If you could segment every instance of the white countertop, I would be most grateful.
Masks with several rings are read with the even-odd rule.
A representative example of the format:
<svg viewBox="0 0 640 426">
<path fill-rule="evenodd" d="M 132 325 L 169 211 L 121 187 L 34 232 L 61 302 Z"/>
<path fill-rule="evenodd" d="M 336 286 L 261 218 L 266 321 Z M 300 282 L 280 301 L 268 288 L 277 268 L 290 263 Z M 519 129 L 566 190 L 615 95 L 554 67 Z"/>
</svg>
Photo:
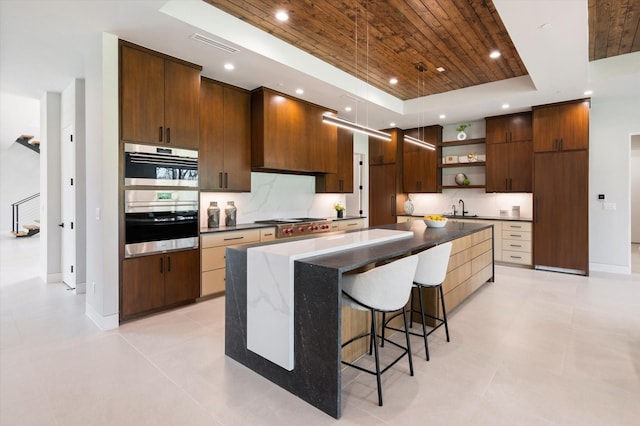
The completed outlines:
<svg viewBox="0 0 640 426">
<path fill-rule="evenodd" d="M 414 232 L 382 229 L 369 229 L 358 232 L 354 232 L 256 247 L 247 248 L 247 348 L 289 371 L 293 370 L 294 358 L 294 316 L 293 295 L 294 287 L 293 266 L 295 260 L 345 250 L 412 237 Z"/>
</svg>

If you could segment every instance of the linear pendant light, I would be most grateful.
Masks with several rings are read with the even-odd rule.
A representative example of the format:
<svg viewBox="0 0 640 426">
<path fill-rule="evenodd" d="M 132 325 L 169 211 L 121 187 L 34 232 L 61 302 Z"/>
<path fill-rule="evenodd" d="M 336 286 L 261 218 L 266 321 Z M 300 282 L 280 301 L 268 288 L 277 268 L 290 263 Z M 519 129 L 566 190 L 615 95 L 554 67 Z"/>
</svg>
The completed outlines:
<svg viewBox="0 0 640 426">
<path fill-rule="evenodd" d="M 430 150 L 435 151 L 435 145 L 432 144 L 418 139 L 407 135 L 404 136 L 404 141 L 410 143 L 426 148 Z"/>
<path fill-rule="evenodd" d="M 392 139 L 391 134 L 357 124 L 325 113 L 322 117 L 322 121 L 325 123 L 330 124 L 350 130 L 361 133 L 380 139 L 387 141 L 391 141 Z"/>
</svg>

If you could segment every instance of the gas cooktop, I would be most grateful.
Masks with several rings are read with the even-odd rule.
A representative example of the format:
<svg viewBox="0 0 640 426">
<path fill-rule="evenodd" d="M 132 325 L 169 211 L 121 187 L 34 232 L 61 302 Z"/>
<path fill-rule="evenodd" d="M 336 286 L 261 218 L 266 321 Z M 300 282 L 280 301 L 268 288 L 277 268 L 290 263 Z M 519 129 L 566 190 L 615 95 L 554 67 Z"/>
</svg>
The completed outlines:
<svg viewBox="0 0 640 426">
<path fill-rule="evenodd" d="M 308 218 L 279 218 L 254 221 L 257 223 L 271 225 L 275 225 L 276 229 L 276 238 L 280 238 L 305 235 L 325 232 L 329 232 L 331 228 L 331 221 L 325 218 Z"/>
</svg>

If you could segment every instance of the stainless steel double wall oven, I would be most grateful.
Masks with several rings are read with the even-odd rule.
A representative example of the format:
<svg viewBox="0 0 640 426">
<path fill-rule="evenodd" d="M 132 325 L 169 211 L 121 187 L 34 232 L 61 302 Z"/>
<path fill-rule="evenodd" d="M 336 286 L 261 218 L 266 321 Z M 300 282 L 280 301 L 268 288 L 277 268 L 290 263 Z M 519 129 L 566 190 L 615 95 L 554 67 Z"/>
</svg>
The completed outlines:
<svg viewBox="0 0 640 426">
<path fill-rule="evenodd" d="M 134 144 L 125 144 L 124 164 L 125 176 L 124 206 L 125 210 L 125 257 L 130 257 L 147 254 L 198 247 L 198 151 Z"/>
</svg>

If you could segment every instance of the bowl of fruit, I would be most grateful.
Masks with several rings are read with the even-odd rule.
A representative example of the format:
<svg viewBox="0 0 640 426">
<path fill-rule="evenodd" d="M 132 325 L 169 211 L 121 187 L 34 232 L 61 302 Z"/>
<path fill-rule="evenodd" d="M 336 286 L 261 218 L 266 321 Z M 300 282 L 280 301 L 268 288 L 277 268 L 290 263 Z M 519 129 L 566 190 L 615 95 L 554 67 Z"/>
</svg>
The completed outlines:
<svg viewBox="0 0 640 426">
<path fill-rule="evenodd" d="M 443 217 L 439 215 L 425 215 L 424 218 L 424 223 L 425 223 L 427 227 L 440 228 L 445 226 L 447 222 L 447 218 Z"/>
</svg>

